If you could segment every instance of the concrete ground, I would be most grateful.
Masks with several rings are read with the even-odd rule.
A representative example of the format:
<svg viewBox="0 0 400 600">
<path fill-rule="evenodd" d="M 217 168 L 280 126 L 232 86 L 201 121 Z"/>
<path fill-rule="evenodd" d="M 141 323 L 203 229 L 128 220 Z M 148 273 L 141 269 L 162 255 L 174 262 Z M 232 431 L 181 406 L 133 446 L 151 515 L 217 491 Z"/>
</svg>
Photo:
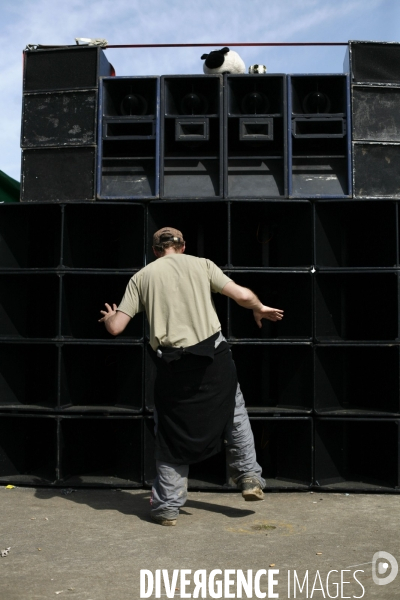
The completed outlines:
<svg viewBox="0 0 400 600">
<path fill-rule="evenodd" d="M 214 569 L 252 571 L 253 579 L 258 570 L 278 569 L 278 574 L 260 575 L 260 587 L 249 596 L 243 592 L 243 598 L 272 597 L 272 591 L 280 598 L 357 598 L 400 599 L 400 574 L 388 585 L 377 585 L 372 579 L 372 559 L 377 551 L 389 552 L 400 564 L 400 495 L 293 493 L 268 494 L 263 502 L 245 503 L 238 493 L 227 494 L 191 492 L 176 527 L 164 527 L 150 522 L 148 517 L 149 491 L 78 490 L 62 496 L 61 489 L 0 488 L 0 550 L 10 547 L 8 555 L 0 558 L 0 600 L 68 599 L 75 600 L 135 600 L 140 598 L 140 570 L 166 569 L 171 579 L 174 569 L 193 570 L 185 577 L 191 582 L 185 589 L 179 578 L 175 586 L 175 598 L 188 596 L 194 589 L 193 571 L 206 568 L 208 574 Z M 215 596 L 213 585 L 205 597 L 235 598 L 238 574 L 227 574 L 234 583 Z M 268 579 L 273 577 L 279 582 L 268 591 Z M 385 574 L 376 575 L 382 580 L 392 569 L 388 566 Z M 296 596 L 292 588 L 297 578 L 303 590 L 296 584 Z M 162 585 L 161 598 L 168 597 Z"/>
</svg>

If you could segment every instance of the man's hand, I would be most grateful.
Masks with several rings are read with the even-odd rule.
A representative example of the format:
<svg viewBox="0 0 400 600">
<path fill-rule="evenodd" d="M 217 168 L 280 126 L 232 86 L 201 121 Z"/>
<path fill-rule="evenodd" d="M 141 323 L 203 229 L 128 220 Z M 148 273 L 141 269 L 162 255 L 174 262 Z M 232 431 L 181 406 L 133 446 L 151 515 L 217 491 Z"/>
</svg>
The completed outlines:
<svg viewBox="0 0 400 600">
<path fill-rule="evenodd" d="M 282 320 L 285 311 L 278 309 L 273 308 L 263 305 L 259 308 L 253 309 L 253 315 L 256 322 L 259 328 L 262 328 L 262 319 L 266 319 L 274 322 Z"/>
<path fill-rule="evenodd" d="M 113 308 L 107 303 L 105 303 L 106 311 L 102 310 L 100 311 L 103 316 L 99 321 L 100 322 L 105 322 L 111 317 L 116 314 L 117 310 L 117 305 L 113 303 Z"/>
<path fill-rule="evenodd" d="M 113 303 L 112 308 L 109 304 L 105 303 L 106 310 L 102 310 L 100 311 L 103 317 L 97 321 L 104 322 L 105 326 L 107 330 L 110 334 L 115 336 L 121 333 L 126 327 L 130 321 L 131 317 L 121 311 L 117 310 L 117 305 Z"/>
</svg>

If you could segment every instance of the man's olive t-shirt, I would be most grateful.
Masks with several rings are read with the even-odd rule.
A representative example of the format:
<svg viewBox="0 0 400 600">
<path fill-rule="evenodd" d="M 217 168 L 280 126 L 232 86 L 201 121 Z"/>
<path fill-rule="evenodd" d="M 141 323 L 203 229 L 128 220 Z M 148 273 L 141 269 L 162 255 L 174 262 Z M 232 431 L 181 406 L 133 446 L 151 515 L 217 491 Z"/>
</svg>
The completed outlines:
<svg viewBox="0 0 400 600">
<path fill-rule="evenodd" d="M 189 255 L 173 253 L 165 255 L 143 268 L 130 279 L 123 298 L 117 309 L 131 317 L 145 309 L 150 326 L 150 345 L 155 350 L 160 346 L 185 347 L 193 345 L 208 338 L 222 329 L 219 321 L 210 292 L 221 292 L 225 285 L 232 280 L 228 277 L 210 260 Z"/>
</svg>

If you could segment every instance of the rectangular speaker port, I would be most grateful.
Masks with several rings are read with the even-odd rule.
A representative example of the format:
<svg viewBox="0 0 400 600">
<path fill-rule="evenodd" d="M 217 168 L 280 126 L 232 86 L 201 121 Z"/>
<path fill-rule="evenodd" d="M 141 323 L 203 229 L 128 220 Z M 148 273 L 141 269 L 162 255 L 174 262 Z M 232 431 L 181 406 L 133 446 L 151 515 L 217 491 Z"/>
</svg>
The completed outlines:
<svg viewBox="0 0 400 600">
<path fill-rule="evenodd" d="M 192 119 L 188 120 L 184 119 L 175 119 L 175 141 L 188 140 L 202 140 L 206 141 L 209 140 L 209 122 L 208 118 L 203 119 Z"/>
<path fill-rule="evenodd" d="M 320 138 L 343 137 L 346 135 L 346 121 L 342 118 L 337 119 L 325 118 L 301 118 L 292 120 L 292 132 L 294 137 Z"/>
<path fill-rule="evenodd" d="M 103 125 L 103 138 L 123 138 L 146 139 L 155 139 L 155 120 L 137 120 L 133 121 L 119 120 L 114 120 L 112 121 L 105 121 Z"/>
<path fill-rule="evenodd" d="M 273 118 L 259 118 L 257 119 L 241 118 L 239 120 L 239 139 L 243 141 L 252 140 L 274 140 L 273 131 Z"/>
</svg>

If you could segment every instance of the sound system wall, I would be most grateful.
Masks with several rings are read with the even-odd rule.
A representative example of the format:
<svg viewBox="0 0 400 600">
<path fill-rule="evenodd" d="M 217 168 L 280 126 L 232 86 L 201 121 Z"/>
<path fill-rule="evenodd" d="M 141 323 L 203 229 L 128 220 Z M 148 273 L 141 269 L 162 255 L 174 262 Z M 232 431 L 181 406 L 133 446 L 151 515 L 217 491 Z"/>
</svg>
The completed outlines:
<svg viewBox="0 0 400 600">
<path fill-rule="evenodd" d="M 400 230 L 399 198 L 400 98 L 399 44 L 350 41 L 345 74 L 182 75 L 115 77 L 102 49 L 89 47 L 46 48 L 24 52 L 21 204 L 0 204 L 0 482 L 22 485 L 132 488 L 150 486 L 156 474 L 154 458 L 154 389 L 156 362 L 148 343 L 149 325 L 141 312 L 120 337 L 112 338 L 98 321 L 104 301 L 118 303 L 131 276 L 152 260 L 152 233 L 169 224 L 183 230 L 188 253 L 211 259 L 238 284 L 252 288 L 264 303 L 286 310 L 282 323 L 265 322 L 260 331 L 249 314 L 223 295 L 213 295 L 223 332 L 230 343 L 250 419 L 257 455 L 269 490 L 295 490 L 399 492 L 400 338 L 399 326 Z M 231 490 L 224 452 L 190 468 L 190 489 Z M 371 317 L 384 297 L 385 311 L 378 319 Z"/>
</svg>

